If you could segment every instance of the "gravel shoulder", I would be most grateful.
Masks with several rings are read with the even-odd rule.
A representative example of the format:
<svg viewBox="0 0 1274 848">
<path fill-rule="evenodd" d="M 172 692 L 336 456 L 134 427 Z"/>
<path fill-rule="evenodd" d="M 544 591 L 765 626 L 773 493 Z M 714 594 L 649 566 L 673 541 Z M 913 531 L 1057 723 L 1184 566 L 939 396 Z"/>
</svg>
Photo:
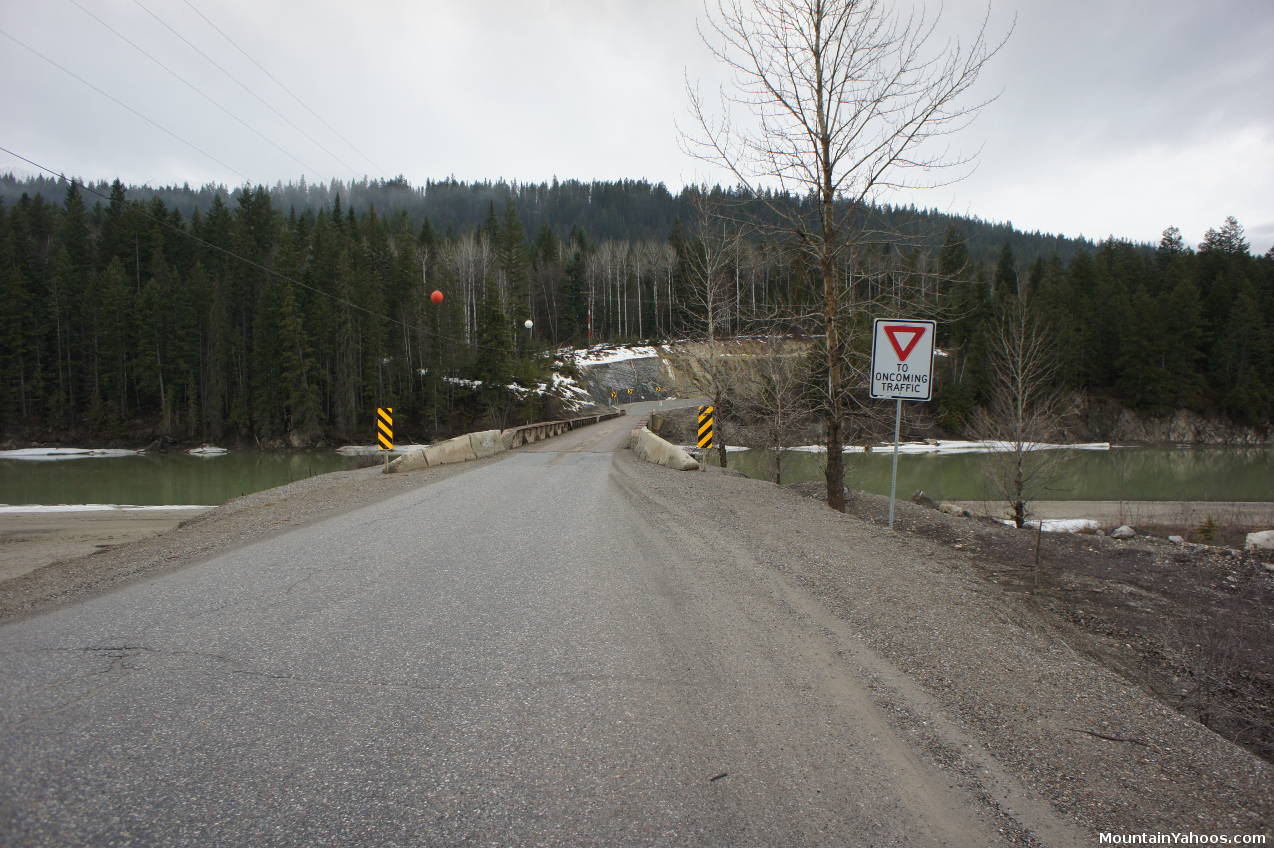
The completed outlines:
<svg viewBox="0 0 1274 848">
<path fill-rule="evenodd" d="M 137 540 L 119 539 L 119 545 L 81 556 L 73 556 L 80 549 L 69 547 L 60 549 L 71 556 L 0 582 L 0 622 L 13 620 L 53 609 L 126 584 L 197 564 L 216 555 L 259 540 L 374 503 L 501 459 L 495 458 L 432 468 L 409 474 L 383 474 L 379 466 L 320 475 L 241 497 L 186 520 L 159 519 L 155 526 L 132 529 L 148 536 Z M 129 518 L 118 520 L 127 524 L 145 519 Z M 127 535 L 131 530 L 121 527 L 118 532 Z"/>
<path fill-rule="evenodd" d="M 752 553 L 738 562 L 766 562 L 768 575 L 739 574 L 739 579 L 773 579 L 776 593 L 819 624 L 839 656 L 867 684 L 880 707 L 893 716 L 902 732 L 952 775 L 1045 844 L 1066 843 L 1034 825 L 1057 813 L 1090 832 L 1269 833 L 1274 816 L 1274 767 L 1160 701 L 1088 653 L 1082 631 L 1020 590 L 988 575 L 988 553 L 907 530 L 907 524 L 959 519 L 908 503 L 899 504 L 901 532 L 891 532 L 868 518 L 838 514 L 797 492 L 727 473 L 674 472 L 619 454 L 614 473 L 645 498 L 648 511 L 673 514 L 695 534 L 727 540 Z M 882 506 L 884 499 L 858 496 L 866 513 Z"/>
<path fill-rule="evenodd" d="M 798 492 L 725 473 L 676 472 L 639 462 L 627 451 L 617 452 L 611 476 L 656 530 L 676 531 L 687 540 L 687 566 L 695 567 L 694 541 L 748 553 L 737 558 L 737 578 L 761 586 L 829 645 L 829 661 L 864 683 L 875 706 L 894 723 L 900 735 L 959 784 L 985 800 L 1021 844 L 1074 844 L 1073 832 L 1269 833 L 1274 817 L 1274 767 L 1162 702 L 1093 645 L 1093 630 L 1068 619 L 1025 586 L 1027 570 L 1000 560 L 1016 556 L 1024 534 L 942 514 L 908 503 L 899 504 L 899 533 L 879 526 L 880 499 L 857 495 L 859 516 L 838 514 Z M 0 584 L 0 621 L 24 617 L 169 571 L 199 564 L 211 556 L 502 460 L 497 458 L 399 475 L 383 475 L 375 468 L 323 475 L 237 499 L 157 536 L 39 569 Z M 1099 642 L 1111 651 L 1121 636 L 1114 630 Z M 1087 538 L 1073 544 L 1115 543 Z M 1013 540 L 1002 551 L 994 539 Z"/>
</svg>

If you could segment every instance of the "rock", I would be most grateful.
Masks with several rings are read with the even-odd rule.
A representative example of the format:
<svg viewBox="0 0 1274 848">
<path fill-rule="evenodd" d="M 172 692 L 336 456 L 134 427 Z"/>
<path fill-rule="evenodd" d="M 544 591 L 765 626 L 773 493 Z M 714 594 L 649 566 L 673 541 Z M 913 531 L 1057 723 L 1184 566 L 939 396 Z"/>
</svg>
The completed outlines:
<svg viewBox="0 0 1274 848">
<path fill-rule="evenodd" d="M 1098 529 L 1095 531 L 1095 535 L 1100 536 L 1106 536 L 1106 532 L 1102 529 Z"/>
<path fill-rule="evenodd" d="M 1134 537 L 1136 535 L 1136 531 L 1131 527 L 1127 525 L 1122 525 L 1109 532 L 1110 537 L 1118 539 L 1126 539 Z"/>
<path fill-rule="evenodd" d="M 1274 549 L 1274 530 L 1266 530 L 1247 534 L 1245 538 L 1244 548 L 1248 550 L 1260 550 Z"/>
<path fill-rule="evenodd" d="M 1168 537 L 1168 541 L 1178 544 L 1184 544 L 1185 540 L 1182 536 L 1176 535 L 1171 535 Z"/>
<path fill-rule="evenodd" d="M 910 500 L 914 503 L 933 509 L 939 508 L 938 503 L 924 493 L 923 490 L 918 490 L 911 496 Z"/>
<path fill-rule="evenodd" d="M 972 513 L 968 510 L 953 503 L 945 502 L 936 506 L 940 511 L 946 514 L 961 517 L 971 517 Z"/>
</svg>

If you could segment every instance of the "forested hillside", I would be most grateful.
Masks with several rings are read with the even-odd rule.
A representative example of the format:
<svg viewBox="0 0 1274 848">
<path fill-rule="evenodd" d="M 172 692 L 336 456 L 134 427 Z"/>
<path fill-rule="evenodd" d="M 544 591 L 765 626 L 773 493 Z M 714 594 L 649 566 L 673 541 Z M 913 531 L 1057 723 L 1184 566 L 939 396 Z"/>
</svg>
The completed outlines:
<svg viewBox="0 0 1274 848">
<path fill-rule="evenodd" d="M 373 207 L 383 219 L 403 213 L 416 231 L 427 221 L 438 235 L 458 235 L 485 222 L 491 208 L 501 211 L 511 202 L 527 234 L 537 233 L 546 225 L 561 236 L 579 227 L 593 241 L 612 240 L 665 241 L 678 220 L 685 222 L 693 218 L 694 189 L 673 194 L 663 185 L 642 180 L 534 183 L 432 181 L 415 188 L 400 177 L 392 180 L 368 180 L 312 184 L 303 181 L 266 187 L 274 208 L 282 213 L 330 210 L 339 197 L 342 206 L 362 212 Z M 939 239 L 950 224 L 958 225 L 971 256 L 978 261 L 993 261 L 1007 242 L 1022 263 L 1056 254 L 1065 261 L 1081 250 L 1092 250 L 1096 245 L 1087 240 L 1016 230 L 1010 222 L 990 222 L 911 207 L 878 209 L 882 225 L 893 231 Z M 225 204 L 233 204 L 224 187 L 141 187 L 127 187 L 127 198 L 147 203 L 159 198 L 168 212 L 177 212 L 188 221 L 197 210 L 206 215 L 218 195 Z M 24 194 L 61 205 L 67 188 L 64 181 L 46 176 L 20 180 L 8 173 L 0 176 L 0 200 L 11 207 Z M 111 192 L 111 185 L 105 182 L 85 185 L 88 205 Z M 733 191 L 714 190 L 720 197 L 737 198 Z"/>
<path fill-rule="evenodd" d="M 535 386 L 552 362 L 538 351 L 591 340 L 655 339 L 697 335 L 691 259 L 700 249 L 690 191 L 674 196 L 661 186 L 638 182 L 519 186 L 442 182 L 415 189 L 400 181 L 362 183 L 343 190 L 302 185 L 244 190 L 126 190 L 124 186 L 61 186 L 54 201 L 51 182 L 6 179 L 0 215 L 0 429 L 8 439 L 65 438 L 76 434 L 306 444 L 337 437 L 367 441 L 372 408 L 394 405 L 413 437 L 426 438 L 488 420 L 500 424 L 544 414 L 536 395 L 505 392 L 508 383 Z M 862 276 L 863 286 L 903 286 L 908 276 L 935 281 L 916 306 L 938 315 L 954 369 L 938 384 L 939 410 L 949 428 L 960 429 L 983 398 L 987 335 L 998 309 L 1023 296 L 1059 335 L 1067 384 L 1151 412 L 1185 407 L 1263 426 L 1274 411 L 1274 257 L 1251 257 L 1237 221 L 1208 232 L 1196 251 L 1170 229 L 1158 249 L 1114 241 L 1093 245 L 909 209 L 871 210 L 875 226 L 896 236 L 856 260 L 878 270 Z M 798 314 L 817 299 L 814 269 L 794 239 L 751 232 L 738 242 L 726 266 L 719 332 L 752 332 L 757 315 Z M 427 298 L 435 288 L 446 294 L 440 306 Z"/>
</svg>

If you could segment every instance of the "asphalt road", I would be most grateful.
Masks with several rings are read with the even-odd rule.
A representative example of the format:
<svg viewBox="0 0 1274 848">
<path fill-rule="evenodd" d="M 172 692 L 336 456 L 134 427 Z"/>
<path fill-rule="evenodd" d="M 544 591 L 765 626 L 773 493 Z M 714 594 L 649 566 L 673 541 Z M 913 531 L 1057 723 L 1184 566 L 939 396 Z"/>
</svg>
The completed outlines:
<svg viewBox="0 0 1274 848">
<path fill-rule="evenodd" d="M 582 429 L 402 495 L 56 611 L 0 627 L 0 845 L 351 846 L 444 845 L 742 845 L 985 846 L 1001 841 L 983 807 L 899 740 L 836 657 L 755 586 L 728 579 L 730 562 L 749 555 L 685 516 L 683 533 L 642 513 L 639 495 L 616 472 L 616 449 L 633 423 L 632 417 Z"/>
</svg>

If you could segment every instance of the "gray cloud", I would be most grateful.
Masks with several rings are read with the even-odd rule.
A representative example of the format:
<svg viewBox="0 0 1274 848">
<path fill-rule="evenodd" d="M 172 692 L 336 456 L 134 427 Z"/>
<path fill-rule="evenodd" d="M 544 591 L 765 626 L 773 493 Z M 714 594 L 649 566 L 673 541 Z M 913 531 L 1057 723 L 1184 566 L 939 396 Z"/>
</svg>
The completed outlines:
<svg viewBox="0 0 1274 848">
<path fill-rule="evenodd" d="M 683 72 L 711 88 L 724 79 L 694 31 L 699 5 L 685 0 L 455 3 L 429 2 L 193 2 L 377 164 L 338 140 L 182 4 L 141 0 L 340 157 L 325 154 L 200 58 L 129 0 L 80 0 L 101 17 L 289 152 L 282 153 L 167 75 L 65 0 L 32 3 L 4 0 L 0 5 L 1 26 L 232 167 L 222 168 L 5 40 L 0 71 L 10 81 L 5 145 L 70 173 L 140 182 L 261 181 L 403 174 L 414 182 L 453 174 L 460 178 L 643 177 L 672 185 L 722 177 L 679 151 L 673 122 L 685 115 Z M 1246 225 L 1256 250 L 1273 243 L 1274 119 L 1267 92 L 1274 86 L 1274 8 L 1263 0 L 1203 4 L 1081 1 L 995 3 L 992 29 L 1002 29 L 1015 14 L 1017 31 L 985 76 L 983 91 L 1002 93 L 958 143 L 983 152 L 976 174 L 953 187 L 904 199 L 1047 231 L 1153 240 L 1165 226 L 1178 225 L 1192 242 L 1232 213 Z M 977 0 L 948 0 L 944 33 L 975 25 L 985 9 Z"/>
</svg>

